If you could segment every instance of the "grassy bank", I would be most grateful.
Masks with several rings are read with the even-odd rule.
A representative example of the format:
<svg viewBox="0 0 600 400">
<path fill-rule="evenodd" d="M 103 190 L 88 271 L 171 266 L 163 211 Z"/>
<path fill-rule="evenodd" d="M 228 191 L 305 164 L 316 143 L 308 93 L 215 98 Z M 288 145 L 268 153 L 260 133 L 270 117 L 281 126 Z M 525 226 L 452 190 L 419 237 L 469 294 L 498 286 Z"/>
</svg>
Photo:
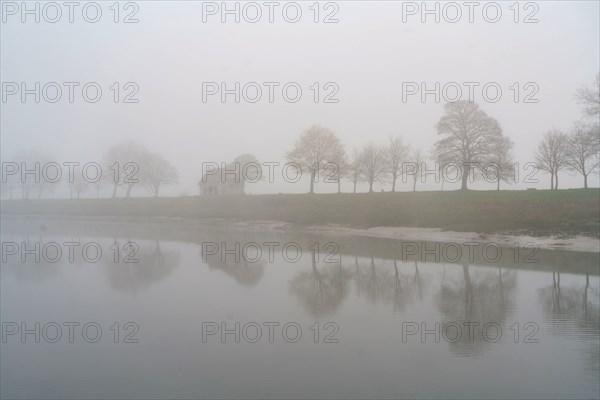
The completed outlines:
<svg viewBox="0 0 600 400">
<path fill-rule="evenodd" d="M 535 235 L 564 234 L 581 234 L 600 237 L 600 189 L 576 189 L 575 190 L 497 191 L 404 192 L 398 193 L 245 195 L 241 196 L 157 198 L 130 198 L 63 200 L 2 200 L 0 211 L 4 214 L 20 214 L 154 217 L 217 218 L 229 220 L 276 220 L 300 224 L 339 224 L 361 228 L 378 226 L 427 227 L 459 231 L 471 231 L 483 233 L 525 233 Z"/>
</svg>

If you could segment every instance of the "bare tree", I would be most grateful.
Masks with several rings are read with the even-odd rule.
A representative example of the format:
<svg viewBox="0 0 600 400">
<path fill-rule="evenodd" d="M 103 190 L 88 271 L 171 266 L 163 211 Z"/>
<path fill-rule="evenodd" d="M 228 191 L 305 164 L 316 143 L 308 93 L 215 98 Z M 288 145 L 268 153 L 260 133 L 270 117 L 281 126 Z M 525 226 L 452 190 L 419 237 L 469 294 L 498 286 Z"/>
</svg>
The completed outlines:
<svg viewBox="0 0 600 400">
<path fill-rule="evenodd" d="M 486 174 L 486 178 L 490 178 L 490 180 L 497 183 L 496 190 L 500 191 L 500 183 L 503 181 L 508 183 L 515 180 L 515 169 L 514 162 L 511 155 L 511 150 L 515 144 L 506 136 L 502 136 L 497 139 L 490 156 L 485 165 L 483 173 Z"/>
<path fill-rule="evenodd" d="M 427 159 L 424 153 L 419 149 L 415 149 L 411 154 L 409 158 L 409 162 L 404 164 L 403 173 L 407 175 L 411 175 L 413 180 L 413 192 L 417 191 L 416 190 L 416 186 L 418 178 L 421 177 L 421 173 L 424 165 Z"/>
<path fill-rule="evenodd" d="M 326 164 L 339 159 L 344 152 L 343 146 L 335 133 L 329 129 L 315 125 L 303 132 L 295 144 L 292 150 L 287 153 L 287 160 L 298 164 L 303 172 L 310 172 L 310 193 L 314 193 L 314 186 L 315 178 L 320 171 L 322 171 Z"/>
<path fill-rule="evenodd" d="M 102 179 L 101 179 L 92 184 L 95 192 L 96 194 L 96 199 L 100 198 L 99 197 L 99 195 L 103 185 L 107 182 L 106 181 Z"/>
<path fill-rule="evenodd" d="M 337 183 L 337 193 L 341 193 L 341 180 L 346 177 L 350 175 L 352 167 L 350 163 L 347 160 L 345 153 L 339 153 L 337 159 L 325 165 L 324 169 L 329 172 L 326 172 L 326 179 L 330 180 Z"/>
<path fill-rule="evenodd" d="M 446 114 L 442 117 L 436 126 L 439 135 L 444 136 L 435 143 L 435 150 L 436 160 L 443 165 L 453 164 L 461 169 L 462 177 L 461 189 L 466 191 L 468 178 L 472 170 L 482 166 L 490 156 L 496 139 L 502 136 L 502 130 L 498 122 L 481 110 L 476 103 L 465 100 L 446 104 L 445 109 Z"/>
<path fill-rule="evenodd" d="M 26 168 L 31 169 L 39 159 L 37 155 L 30 151 L 22 151 L 15 157 L 19 164 L 22 170 Z M 21 198 L 24 199 L 28 199 L 30 195 L 31 189 L 36 185 L 35 179 L 31 176 L 26 174 L 20 176 Z"/>
<path fill-rule="evenodd" d="M 582 87 L 576 92 L 575 97 L 578 103 L 584 106 L 584 113 L 588 116 L 592 117 L 600 115 L 600 71 L 596 76 L 595 84 L 591 87 Z"/>
<path fill-rule="evenodd" d="M 567 165 L 568 145 L 568 140 L 565 134 L 557 130 L 553 129 L 545 133 L 544 137 L 538 146 L 535 156 L 537 167 L 541 170 L 547 172 L 551 175 L 551 189 L 558 189 L 558 172 Z"/>
<path fill-rule="evenodd" d="M 409 150 L 408 146 L 404 145 L 400 137 L 390 137 L 388 146 L 385 149 L 385 159 L 387 166 L 388 171 L 391 176 L 392 180 L 392 191 L 395 192 L 396 190 L 396 184 L 397 178 L 402 172 L 402 162 L 405 161 Z"/>
<path fill-rule="evenodd" d="M 81 193 L 87 191 L 90 187 L 90 183 L 84 179 L 84 177 L 80 174 L 74 174 L 72 181 L 68 185 L 70 193 L 70 198 L 72 199 L 76 193 L 78 199 L 80 199 Z"/>
<path fill-rule="evenodd" d="M 63 179 L 61 172 L 58 171 L 58 168 L 48 168 L 45 173 L 43 173 L 45 166 L 50 165 L 53 161 L 53 157 L 45 153 L 35 152 L 35 158 L 40 164 L 41 171 L 42 173 L 37 181 L 33 184 L 33 188 L 37 194 L 37 198 L 41 199 L 44 193 L 53 193 L 62 180 Z M 53 178 L 59 178 L 56 182 L 49 181 Z M 51 177 L 47 176 L 50 174 L 54 175 Z M 50 172 L 51 169 L 54 172 Z"/>
<path fill-rule="evenodd" d="M 25 173 L 17 173 L 14 177 L 14 183 L 19 183 L 21 188 L 21 195 L 22 199 L 28 199 L 31 195 L 36 194 L 39 200 L 45 192 L 53 192 L 61 178 L 57 176 L 58 180 L 52 183 L 44 174 L 44 170 L 48 164 L 52 162 L 52 158 L 47 154 L 33 150 L 24 150 L 17 153 L 13 159 L 18 165 L 20 172 L 29 171 Z M 48 174 L 50 170 L 55 171 L 52 167 L 45 172 Z M 11 197 L 12 195 L 12 186 L 11 188 Z"/>
<path fill-rule="evenodd" d="M 104 156 L 106 168 L 113 176 L 113 189 L 112 198 L 116 197 L 118 187 L 123 185 L 126 186 L 126 197 L 130 197 L 133 187 L 140 182 L 139 170 L 143 158 L 147 153 L 145 147 L 134 142 L 129 142 L 114 145 L 108 149 Z"/>
<path fill-rule="evenodd" d="M 444 191 L 444 187 L 445 179 L 444 175 L 446 167 L 441 160 L 437 159 L 435 165 L 436 163 L 436 168 L 439 174 L 439 176 L 441 180 L 441 191 Z M 435 155 L 436 152 L 435 147 L 433 151 Z M 434 155 L 434 159 L 438 157 Z M 437 175 L 436 178 L 437 180 Z"/>
<path fill-rule="evenodd" d="M 600 164 L 600 125 L 593 125 L 583 121 L 575 122 L 572 132 L 568 138 L 568 146 L 567 163 L 570 169 L 582 175 L 584 179 L 584 188 L 588 188 L 588 176 L 592 173 L 596 173 Z"/>
<path fill-rule="evenodd" d="M 378 147 L 371 143 L 366 145 L 361 152 L 360 158 L 362 167 L 362 176 L 369 185 L 369 192 L 373 192 L 373 183 L 382 181 L 386 177 L 387 169 L 387 165 L 385 155 L 385 149 Z"/>
<path fill-rule="evenodd" d="M 362 163 L 360 157 L 360 152 L 355 149 L 353 151 L 352 160 L 349 164 L 348 169 L 348 175 L 353 183 L 353 193 L 356 193 L 357 188 L 357 184 L 362 178 Z"/>
<path fill-rule="evenodd" d="M 107 168 L 102 167 L 102 174 L 100 178 L 96 181 L 92 183 L 91 182 L 92 187 L 96 194 L 96 198 L 99 198 L 102 188 L 106 186 L 114 185 L 113 176 L 112 172 L 107 169 L 109 168 Z"/>
<path fill-rule="evenodd" d="M 14 185 L 18 178 L 17 179 L 14 175 L 10 175 L 5 177 L 4 178 L 0 184 L 0 191 L 1 189 L 2 198 L 7 198 L 11 200 L 13 199 L 13 197 Z"/>
<path fill-rule="evenodd" d="M 19 182 L 21 177 L 18 170 L 18 162 L 16 158 L 11 158 L 7 160 L 5 159 L 2 160 L 2 181 L 0 182 L 1 188 L 2 198 L 6 198 L 8 193 L 8 199 L 13 200 L 15 195 L 13 194 L 15 187 L 19 185 Z M 12 164 L 12 169 L 9 173 L 8 164 Z"/>
<path fill-rule="evenodd" d="M 178 178 L 177 170 L 165 159 L 159 155 L 154 153 L 148 153 L 143 158 L 141 168 L 141 178 L 144 183 L 153 193 L 154 197 L 158 197 L 159 189 L 162 185 L 177 183 Z"/>
</svg>

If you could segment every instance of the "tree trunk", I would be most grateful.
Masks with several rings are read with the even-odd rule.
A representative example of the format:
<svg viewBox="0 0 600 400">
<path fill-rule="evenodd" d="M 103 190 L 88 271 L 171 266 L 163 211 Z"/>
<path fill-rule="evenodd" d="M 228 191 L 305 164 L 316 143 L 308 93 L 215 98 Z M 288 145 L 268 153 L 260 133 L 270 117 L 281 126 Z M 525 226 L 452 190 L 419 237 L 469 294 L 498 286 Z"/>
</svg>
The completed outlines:
<svg viewBox="0 0 600 400">
<path fill-rule="evenodd" d="M 354 181 L 353 189 L 353 193 L 357 193 L 356 192 L 357 181 Z"/>
<path fill-rule="evenodd" d="M 500 180 L 498 177 L 497 184 L 497 191 L 500 191 Z"/>
<path fill-rule="evenodd" d="M 419 297 L 421 300 L 422 296 L 422 286 L 421 284 L 417 261 L 415 259 L 414 263 L 415 267 L 415 277 L 418 285 Z"/>
<path fill-rule="evenodd" d="M 396 186 L 397 176 L 394 172 L 393 176 L 392 187 L 392 192 L 395 192 L 396 190 Z"/>
<path fill-rule="evenodd" d="M 472 283 L 470 277 L 469 269 L 468 264 L 464 263 L 463 266 L 463 272 L 465 284 L 465 311 L 464 313 L 465 319 L 469 320 L 471 314 L 473 294 L 473 290 Z"/>
<path fill-rule="evenodd" d="M 554 173 L 551 173 L 551 190 L 555 189 L 554 188 Z"/>
<path fill-rule="evenodd" d="M 154 197 L 158 197 L 159 185 L 156 185 L 155 188 Z"/>
<path fill-rule="evenodd" d="M 115 198 L 116 196 L 118 185 L 117 183 L 114 183 L 112 197 Z"/>
<path fill-rule="evenodd" d="M 314 169 L 311 169 L 310 176 L 310 192 L 308 193 L 313 194 L 314 192 L 314 185 L 315 173 Z"/>
<path fill-rule="evenodd" d="M 416 184 L 417 182 L 416 175 L 413 182 L 413 192 L 417 191 L 416 190 Z"/>
<path fill-rule="evenodd" d="M 126 197 L 130 197 L 131 192 L 133 185 L 134 184 L 129 184 L 127 187 Z"/>
<path fill-rule="evenodd" d="M 555 190 L 558 190 L 558 173 L 557 171 L 555 178 Z"/>
<path fill-rule="evenodd" d="M 337 192 L 338 194 L 341 193 L 341 180 L 338 179 L 337 184 L 338 182 L 338 190 Z"/>
<path fill-rule="evenodd" d="M 469 175 L 470 169 L 470 165 L 466 164 L 465 164 L 463 172 L 461 186 L 461 190 L 467 190 L 467 183 Z"/>
<path fill-rule="evenodd" d="M 373 191 L 373 181 L 369 181 L 369 193 L 372 193 Z"/>
<path fill-rule="evenodd" d="M 584 176 L 584 188 L 586 189 L 588 188 L 588 184 L 587 180 L 588 176 L 587 174 L 582 175 Z"/>
</svg>

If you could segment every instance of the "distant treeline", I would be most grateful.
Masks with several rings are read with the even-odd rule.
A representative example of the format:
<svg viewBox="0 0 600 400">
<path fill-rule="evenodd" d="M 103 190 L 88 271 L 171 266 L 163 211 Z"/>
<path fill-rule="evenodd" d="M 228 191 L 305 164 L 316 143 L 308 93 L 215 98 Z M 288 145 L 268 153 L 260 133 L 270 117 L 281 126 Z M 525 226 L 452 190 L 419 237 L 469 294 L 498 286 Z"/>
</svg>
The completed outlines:
<svg viewBox="0 0 600 400">
<path fill-rule="evenodd" d="M 355 194 L 358 182 L 366 182 L 371 193 L 375 183 L 391 183 L 390 191 L 395 191 L 399 177 L 411 176 L 413 192 L 430 174 L 441 176 L 442 188 L 448 173 L 461 183 L 461 189 L 467 189 L 469 181 L 481 178 L 494 183 L 499 191 L 501 182 L 514 183 L 519 173 L 511 153 L 514 144 L 504 133 L 499 122 L 479 108 L 476 103 L 464 100 L 445 104 L 445 112 L 436 125 L 439 138 L 429 153 L 419 149 L 411 149 L 400 136 L 390 138 L 386 145 L 369 144 L 348 154 L 337 134 L 327 128 L 314 125 L 302 133 L 286 156 L 287 161 L 296 165 L 299 170 L 310 175 L 310 193 L 314 192 L 315 177 L 323 174 L 341 190 L 341 181 L 351 180 Z M 17 153 L 11 159 L 2 161 L 2 198 L 42 198 L 45 194 L 52 193 L 62 181 L 68 186 L 71 198 L 80 198 L 81 194 L 92 190 L 98 198 L 103 187 L 109 186 L 113 197 L 117 197 L 119 188 L 124 188 L 124 197 L 130 197 L 134 188 L 143 187 L 156 197 L 163 186 L 178 183 L 178 173 L 175 167 L 161 155 L 149 151 L 142 145 L 132 142 L 113 145 L 104 154 L 102 163 L 56 163 L 51 156 L 33 151 Z M 588 188 L 588 176 L 598 173 L 600 162 L 600 72 L 593 87 L 583 87 L 576 92 L 575 98 L 583 107 L 583 117 L 573 124 L 571 131 L 566 133 L 552 128 L 545 133 L 534 154 L 535 167 L 550 175 L 550 189 L 558 189 L 558 175 L 560 171 L 568 170 L 582 175 L 584 188 Z M 227 175 L 207 183 L 205 174 L 199 184 L 215 185 L 207 193 L 229 193 L 224 188 L 231 184 Z M 241 169 L 251 163 L 258 164 L 256 157 L 246 154 L 233 161 Z M 243 175 L 240 192 L 242 194 L 247 177 Z M 431 170 L 427 162 L 433 162 L 436 171 Z"/>
</svg>

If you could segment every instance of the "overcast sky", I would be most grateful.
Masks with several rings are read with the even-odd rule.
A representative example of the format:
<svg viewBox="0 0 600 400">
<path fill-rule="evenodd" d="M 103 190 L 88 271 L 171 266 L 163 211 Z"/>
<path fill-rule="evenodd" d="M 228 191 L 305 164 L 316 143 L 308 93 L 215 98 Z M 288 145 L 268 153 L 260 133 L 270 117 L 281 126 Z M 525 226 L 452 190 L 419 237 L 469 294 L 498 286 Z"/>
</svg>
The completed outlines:
<svg viewBox="0 0 600 400">
<path fill-rule="evenodd" d="M 319 12 L 320 21 L 333 11 L 338 23 L 313 22 L 312 2 L 301 2 L 302 16 L 298 23 L 287 23 L 282 15 L 282 4 L 274 12 L 275 23 L 268 23 L 268 7 L 262 6 L 263 15 L 258 23 L 234 22 L 232 15 L 222 24 L 220 14 L 203 16 L 203 2 L 138 2 L 137 24 L 113 23 L 112 2 L 101 3 L 102 17 L 95 25 L 84 21 L 78 8 L 71 24 L 65 14 L 58 23 L 20 21 L 20 15 L 4 15 L 1 31 L 1 82 L 70 82 L 99 82 L 104 92 L 98 103 L 86 103 L 76 88 L 74 104 L 68 103 L 66 89 L 59 103 L 34 102 L 31 95 L 25 104 L 15 95 L 2 104 L 1 131 L 3 160 L 24 149 L 42 150 L 60 161 L 98 161 L 111 144 L 133 139 L 170 160 L 179 170 L 180 186 L 164 189 L 168 195 L 196 194 L 202 162 L 227 162 L 242 153 L 252 153 L 261 161 L 285 161 L 284 156 L 302 131 L 315 123 L 336 131 L 348 152 L 371 141 L 384 144 L 390 135 L 398 135 L 414 147 L 429 151 L 436 138 L 435 124 L 443 114 L 443 100 L 437 103 L 431 94 L 423 104 L 417 95 L 402 101 L 402 82 L 426 82 L 431 89 L 436 82 L 480 82 L 474 97 L 484 111 L 499 121 L 506 135 L 513 140 L 515 159 L 523 163 L 531 161 L 536 146 L 545 131 L 551 128 L 566 130 L 581 116 L 581 108 L 573 99 L 574 92 L 583 85 L 591 86 L 599 69 L 599 3 L 595 1 L 541 1 L 526 9 L 520 2 L 519 24 L 514 22 L 513 2 L 499 2 L 503 14 L 497 24 L 484 21 L 481 5 L 474 10 L 475 23 L 468 22 L 468 9 L 463 6 L 460 22 L 434 21 L 432 14 L 424 24 L 420 14 L 403 16 L 402 2 L 338 2 Z M 202 101 L 202 82 L 226 82 L 230 88 L 236 81 L 242 84 L 249 82 L 281 82 L 269 104 L 266 86 L 261 100 L 254 104 L 243 101 L 236 105 L 231 95 L 224 104 L 217 95 Z M 135 82 L 139 87 L 137 104 L 113 103 L 110 87 L 113 82 Z M 262 183 L 250 186 L 251 193 L 306 192 L 309 184 Z M 339 88 L 338 103 L 313 103 L 312 83 L 320 82 L 322 97 L 331 90 L 324 90 L 323 84 L 333 81 Z M 297 82 L 304 92 L 297 103 L 285 102 L 280 89 L 286 82 Z M 481 85 L 496 81 L 502 89 L 502 98 L 494 104 L 482 98 Z M 581 178 L 562 173 L 560 183 L 562 187 L 581 187 Z M 528 81 L 538 86 L 537 103 L 524 103 Z M 550 177 L 539 174 L 540 184 L 513 186 L 548 188 Z M 521 100 L 515 104 L 510 87 L 518 81 Z M 530 13 L 539 23 L 522 23 Z M 316 191 L 334 191 L 334 187 L 316 186 Z M 120 19 L 135 9 L 121 9 Z M 494 189 L 494 184 L 482 184 L 475 187 Z M 590 184 L 598 187 L 598 176 L 593 177 Z M 294 18 L 294 10 L 288 7 L 288 16 Z M 488 17 L 494 17 L 494 9 L 488 9 Z M 456 11 L 447 9 L 451 19 Z M 250 19 L 255 12 L 247 8 Z M 342 187 L 350 191 L 350 182 Z"/>
</svg>

